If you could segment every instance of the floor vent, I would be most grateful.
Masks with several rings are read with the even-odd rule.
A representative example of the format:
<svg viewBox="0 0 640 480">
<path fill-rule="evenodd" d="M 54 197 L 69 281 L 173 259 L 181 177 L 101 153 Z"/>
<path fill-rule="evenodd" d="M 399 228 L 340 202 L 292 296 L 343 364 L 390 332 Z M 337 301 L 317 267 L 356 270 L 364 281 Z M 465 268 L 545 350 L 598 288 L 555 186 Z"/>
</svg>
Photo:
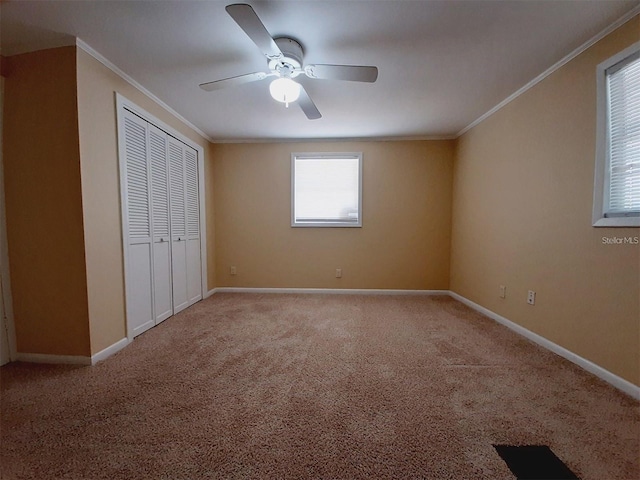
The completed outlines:
<svg viewBox="0 0 640 480">
<path fill-rule="evenodd" d="M 551 450 L 548 446 L 538 445 L 513 446 L 505 445 L 493 445 L 497 452 L 518 480 L 552 480 L 579 479 Z"/>
</svg>

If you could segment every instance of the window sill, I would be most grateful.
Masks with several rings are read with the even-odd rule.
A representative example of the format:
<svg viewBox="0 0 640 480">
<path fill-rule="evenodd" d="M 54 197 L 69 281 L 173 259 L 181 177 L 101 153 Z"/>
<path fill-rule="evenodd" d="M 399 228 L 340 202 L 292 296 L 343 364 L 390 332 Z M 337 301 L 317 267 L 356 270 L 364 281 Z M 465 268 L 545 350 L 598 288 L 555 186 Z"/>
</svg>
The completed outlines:
<svg viewBox="0 0 640 480">
<path fill-rule="evenodd" d="M 614 217 L 612 218 L 601 218 L 597 220 L 593 223 L 593 227 L 640 227 L 640 217 Z"/>
<path fill-rule="evenodd" d="M 301 228 L 312 227 L 316 228 L 318 227 L 323 228 L 321 227 L 340 228 L 361 228 L 363 224 L 356 224 L 334 223 L 297 223 L 290 226 L 296 228 L 303 227 Z"/>
</svg>

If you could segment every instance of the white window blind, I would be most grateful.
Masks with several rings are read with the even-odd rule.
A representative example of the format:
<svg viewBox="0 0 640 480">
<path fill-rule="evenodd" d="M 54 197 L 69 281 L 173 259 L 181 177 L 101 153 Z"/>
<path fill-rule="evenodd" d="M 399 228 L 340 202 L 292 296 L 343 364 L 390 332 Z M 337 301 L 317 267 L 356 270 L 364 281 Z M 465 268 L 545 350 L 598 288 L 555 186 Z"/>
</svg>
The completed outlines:
<svg viewBox="0 0 640 480">
<path fill-rule="evenodd" d="M 605 217 L 630 216 L 640 216 L 640 51 L 630 56 L 606 70 L 608 111 L 607 120 L 608 139 L 607 143 L 608 165 L 607 171 L 608 177 L 608 194 L 605 199 Z"/>
<path fill-rule="evenodd" d="M 292 226 L 353 226 L 357 227 L 361 226 L 361 183 L 362 157 L 361 153 L 350 153 L 348 154 L 292 154 Z"/>
</svg>

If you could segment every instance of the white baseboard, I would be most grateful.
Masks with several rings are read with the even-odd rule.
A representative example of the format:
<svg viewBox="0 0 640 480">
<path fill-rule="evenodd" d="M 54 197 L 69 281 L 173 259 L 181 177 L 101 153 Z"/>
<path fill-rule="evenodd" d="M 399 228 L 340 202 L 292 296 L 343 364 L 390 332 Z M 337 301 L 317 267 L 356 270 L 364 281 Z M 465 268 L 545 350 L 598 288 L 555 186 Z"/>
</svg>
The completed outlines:
<svg viewBox="0 0 640 480">
<path fill-rule="evenodd" d="M 214 288 L 205 293 L 203 298 L 205 299 L 213 295 L 217 292 L 218 289 Z"/>
<path fill-rule="evenodd" d="M 332 294 L 355 295 L 449 295 L 449 290 L 413 290 L 379 289 L 336 289 L 314 288 L 262 288 L 240 287 L 219 287 L 215 289 L 215 293 L 252 293 L 275 294 Z"/>
<path fill-rule="evenodd" d="M 124 338 L 90 357 L 86 356 L 62 355 L 31 353 L 26 353 L 18 352 L 16 360 L 18 361 L 34 363 L 59 364 L 84 365 L 94 365 L 112 355 L 126 346 L 131 342 L 126 338 Z"/>
<path fill-rule="evenodd" d="M 61 364 L 86 365 L 91 365 L 91 357 L 85 356 L 59 355 L 17 352 L 16 359 L 18 361 L 34 363 Z"/>
<path fill-rule="evenodd" d="M 588 360 L 553 342 L 525 328 L 490 310 L 450 290 L 450 296 L 473 309 L 501 324 L 539 345 L 568 360 L 600 378 L 618 389 L 636 399 L 640 400 L 640 388 L 632 383 L 616 375 Z"/>
<path fill-rule="evenodd" d="M 119 341 L 91 356 L 91 365 L 94 365 L 99 362 L 107 358 L 127 346 L 130 342 L 129 338 L 124 338 Z"/>
</svg>

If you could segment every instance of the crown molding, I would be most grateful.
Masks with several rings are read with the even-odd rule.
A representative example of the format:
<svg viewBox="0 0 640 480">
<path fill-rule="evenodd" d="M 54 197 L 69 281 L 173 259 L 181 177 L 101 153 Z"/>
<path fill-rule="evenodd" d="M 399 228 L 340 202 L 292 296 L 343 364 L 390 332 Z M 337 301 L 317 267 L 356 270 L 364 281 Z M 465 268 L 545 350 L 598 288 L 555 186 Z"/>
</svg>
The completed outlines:
<svg viewBox="0 0 640 480">
<path fill-rule="evenodd" d="M 79 38 L 76 38 L 76 46 L 94 58 L 124 80 L 156 103 L 173 116 L 211 143 L 215 143 L 215 140 L 180 114 L 130 76 L 85 42 Z"/>
<path fill-rule="evenodd" d="M 244 138 L 214 139 L 211 143 L 220 144 L 258 144 L 262 143 L 266 144 L 275 143 L 298 143 L 347 142 L 383 142 L 406 141 L 439 141 L 454 140 L 458 137 L 454 135 L 444 135 L 440 136 L 432 135 L 423 135 L 419 136 L 406 136 L 370 137 L 343 137 L 317 138 Z"/>
<path fill-rule="evenodd" d="M 508 97 L 488 111 L 457 133 L 453 138 L 458 138 L 468 131 L 479 124 L 499 110 L 536 85 L 605 37 L 640 13 L 640 5 L 638 5 L 586 42 L 577 48 L 539 75 Z"/>
</svg>

